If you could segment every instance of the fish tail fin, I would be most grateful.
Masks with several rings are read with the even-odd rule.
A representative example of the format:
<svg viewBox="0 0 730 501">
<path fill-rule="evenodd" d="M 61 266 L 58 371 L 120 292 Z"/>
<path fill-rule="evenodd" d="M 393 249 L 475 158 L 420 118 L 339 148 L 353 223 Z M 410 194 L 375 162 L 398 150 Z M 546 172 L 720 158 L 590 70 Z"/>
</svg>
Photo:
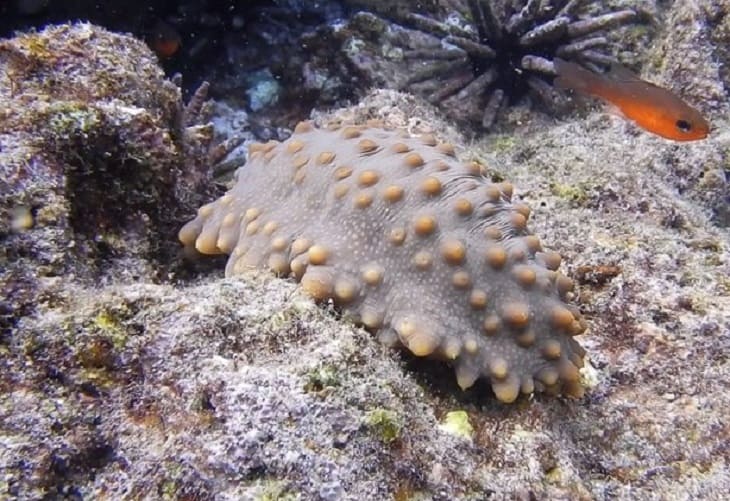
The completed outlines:
<svg viewBox="0 0 730 501">
<path fill-rule="evenodd" d="M 556 77 L 553 81 L 553 85 L 558 88 L 565 89 L 570 89 L 580 93 L 600 96 L 602 94 L 601 90 L 604 86 L 604 78 L 600 75 L 593 72 L 575 63 L 566 61 L 559 58 L 555 58 L 554 65 Z"/>
</svg>

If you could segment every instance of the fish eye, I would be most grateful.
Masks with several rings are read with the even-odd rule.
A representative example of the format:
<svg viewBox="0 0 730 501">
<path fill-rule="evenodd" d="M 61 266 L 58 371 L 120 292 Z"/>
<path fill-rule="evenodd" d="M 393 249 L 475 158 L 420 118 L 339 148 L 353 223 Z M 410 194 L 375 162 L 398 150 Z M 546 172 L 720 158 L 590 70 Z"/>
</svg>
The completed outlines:
<svg viewBox="0 0 730 501">
<path fill-rule="evenodd" d="M 678 119 L 675 124 L 678 129 L 683 132 L 689 132 L 692 128 L 692 127 L 691 123 L 685 120 L 682 119 Z"/>
</svg>

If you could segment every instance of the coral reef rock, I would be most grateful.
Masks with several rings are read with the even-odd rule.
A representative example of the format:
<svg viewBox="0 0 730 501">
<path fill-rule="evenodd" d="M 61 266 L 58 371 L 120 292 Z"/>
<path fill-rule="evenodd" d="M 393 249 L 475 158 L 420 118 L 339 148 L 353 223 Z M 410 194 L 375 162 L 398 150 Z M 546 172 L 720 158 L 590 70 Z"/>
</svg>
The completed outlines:
<svg viewBox="0 0 730 501">
<path fill-rule="evenodd" d="M 728 410 L 730 406 L 730 236 L 719 209 L 727 199 L 730 140 L 722 66 L 710 65 L 724 34 L 704 32 L 706 15 L 720 23 L 727 0 L 702 1 L 663 3 L 660 18 L 670 21 L 643 72 L 662 75 L 661 84 L 685 91 L 708 114 L 714 129 L 705 141 L 679 146 L 645 134 L 599 110 L 561 121 L 538 115 L 509 134 L 493 132 L 468 141 L 437 109 L 415 96 L 389 90 L 375 91 L 353 107 L 312 117 L 320 128 L 335 118 L 350 124 L 382 119 L 388 127 L 404 127 L 413 135 L 435 134 L 457 146 L 464 159 L 487 165 L 491 182 L 514 181 L 514 197 L 534 208 L 529 228 L 564 258 L 565 271 L 577 281 L 574 299 L 590 328 L 580 339 L 588 354 L 581 374 L 586 396 L 574 401 L 535 394 L 506 406 L 491 396 L 483 377 L 461 392 L 446 364 L 383 347 L 375 337 L 315 305 L 295 284 L 264 273 L 223 278 L 224 259 L 183 261 L 175 233 L 200 205 L 219 196 L 210 181 L 210 128 L 191 124 L 202 109 L 202 92 L 183 107 L 177 87 L 164 80 L 152 54 L 138 41 L 86 24 L 54 26 L 0 43 L 0 499 L 455 499 L 724 499 L 730 488 Z M 246 118 L 233 112 L 233 129 Z M 620 0 L 609 4 L 624 6 L 639 3 Z"/>
<path fill-rule="evenodd" d="M 210 164 L 220 158 L 221 149 L 212 145 L 213 127 L 197 124 L 203 106 L 205 86 L 184 107 L 178 86 L 165 79 L 156 59 L 143 42 L 88 24 L 57 25 L 0 42 L 0 303 L 2 336 L 7 336 L 18 318 L 33 311 L 47 288 L 53 288 L 70 279 L 97 283 L 163 279 L 179 250 L 172 242 L 185 214 L 214 193 L 210 178 Z"/>
</svg>

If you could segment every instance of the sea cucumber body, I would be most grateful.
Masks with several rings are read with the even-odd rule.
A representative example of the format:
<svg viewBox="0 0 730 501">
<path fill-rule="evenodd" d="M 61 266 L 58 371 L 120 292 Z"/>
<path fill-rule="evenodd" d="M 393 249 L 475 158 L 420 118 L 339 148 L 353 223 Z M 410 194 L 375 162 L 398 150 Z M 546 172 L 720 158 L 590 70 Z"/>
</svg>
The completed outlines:
<svg viewBox="0 0 730 501">
<path fill-rule="evenodd" d="M 573 283 L 557 271 L 561 259 L 556 253 L 543 251 L 537 238 L 525 228 L 530 211 L 524 204 L 512 202 L 512 185 L 489 182 L 479 164 L 458 162 L 452 146 L 429 135 L 414 137 L 398 131 L 360 125 L 321 130 L 303 121 L 287 141 L 252 145 L 248 164 L 238 172 L 236 185 L 224 196 L 200 209 L 197 216 L 180 230 L 180 241 L 204 254 L 229 253 L 226 276 L 240 274 L 252 267 L 265 267 L 282 276 L 294 276 L 311 296 L 320 301 L 332 299 L 346 314 L 377 333 L 382 342 L 404 346 L 416 355 L 443 358 L 455 367 L 458 384 L 467 389 L 479 376 L 487 377 L 499 401 L 512 402 L 522 393 L 537 391 L 582 396 L 578 370 L 583 364 L 584 351 L 572 337 L 585 331 L 585 322 L 576 307 L 563 302 Z"/>
</svg>

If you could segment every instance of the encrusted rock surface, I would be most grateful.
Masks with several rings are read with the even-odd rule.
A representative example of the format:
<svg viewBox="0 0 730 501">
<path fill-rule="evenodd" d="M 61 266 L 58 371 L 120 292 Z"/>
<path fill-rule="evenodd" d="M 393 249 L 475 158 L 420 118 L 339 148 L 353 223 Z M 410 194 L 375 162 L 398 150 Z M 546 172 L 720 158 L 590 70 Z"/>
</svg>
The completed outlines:
<svg viewBox="0 0 730 501">
<path fill-rule="evenodd" d="M 46 276 L 73 274 L 78 278 L 97 279 L 113 276 L 116 282 L 126 274 L 129 280 L 158 273 L 151 265 L 151 260 L 168 261 L 178 252 L 163 235 L 174 235 L 182 214 L 206 195 L 212 193 L 209 157 L 212 153 L 213 127 L 196 123 L 203 102 L 196 98 L 188 108 L 182 104 L 179 87 L 165 78 L 155 58 L 143 42 L 84 23 L 52 27 L 0 42 L 0 159 L 3 174 L 0 179 L 1 227 L 6 249 L 41 240 L 45 249 L 14 257 L 43 265 Z"/>
<path fill-rule="evenodd" d="M 106 232 L 92 232 L 99 211 L 77 212 L 89 239 L 73 231 L 61 209 L 73 204 L 79 184 L 66 185 L 58 164 L 23 161 L 37 153 L 30 135 L 0 136 L 3 176 L 2 192 L 0 350 L 0 495 L 10 498 L 70 497 L 228 499 L 364 499 L 372 496 L 435 499 L 533 498 L 568 499 L 720 499 L 730 488 L 728 409 L 730 405 L 730 234 L 718 210 L 727 199 L 730 140 L 726 98 L 705 104 L 702 92 L 695 94 L 714 126 L 708 140 L 680 146 L 637 131 L 632 125 L 599 111 L 556 123 L 536 117 L 524 123 L 517 134 L 492 134 L 470 144 L 430 107 L 404 94 L 377 91 L 357 106 L 337 113 L 343 121 L 373 118 L 420 133 L 435 132 L 516 185 L 514 196 L 535 208 L 529 225 L 545 246 L 562 253 L 570 275 L 578 277 L 578 302 L 590 328 L 581 341 L 590 356 L 586 397 L 576 401 L 535 396 L 504 407 L 479 383 L 463 394 L 454 383 L 452 371 L 386 350 L 370 335 L 300 296 L 294 283 L 266 276 L 223 279 L 218 267 L 189 283 L 190 274 L 168 252 L 136 252 L 140 232 L 125 224 L 110 226 L 122 242 L 100 267 L 92 266 L 76 246 Z M 720 97 L 728 92 L 695 53 L 714 54 L 713 37 L 701 37 L 684 52 L 667 51 L 665 68 L 685 69 L 665 72 L 667 85 L 691 89 L 710 83 Z M 112 180 L 96 149 L 79 148 L 80 164 L 89 167 L 87 180 Z M 690 2 L 676 2 L 668 19 L 703 18 Z M 173 259 L 176 283 L 154 283 L 162 258 Z M 453 412 L 465 411 L 473 431 L 449 432 Z M 168 224 L 145 226 L 146 242 L 161 242 Z M 141 50 L 139 57 L 117 60 L 120 71 L 148 60 Z M 121 272 L 129 262 L 139 263 L 140 284 Z M 667 28 L 663 41 L 682 37 L 680 22 Z M 728 2 L 701 2 L 704 11 L 728 10 Z M 2 114 L 20 110 L 5 92 Z M 30 194 L 35 202 L 30 214 L 17 206 Z M 151 192 L 150 203 L 161 212 L 165 198 Z M 151 185 L 166 175 L 150 167 Z M 198 199 L 180 206 L 191 217 Z M 85 52 L 64 61 L 82 61 Z M 332 118 L 314 117 L 320 125 Z M 136 43 L 122 37 L 125 48 Z"/>
<path fill-rule="evenodd" d="M 212 147 L 213 127 L 198 122 L 203 102 L 199 93 L 184 107 L 178 86 L 166 79 L 155 58 L 143 42 L 85 23 L 51 26 L 45 30 L 0 41 L 0 260 L 0 306 L 5 313 L 0 321 L 4 334 L 21 311 L 32 312 L 45 286 L 61 277 L 66 281 L 124 282 L 162 279 L 180 251 L 173 239 L 184 217 L 205 198 L 215 193 L 210 166 L 219 149 Z"/>
</svg>

